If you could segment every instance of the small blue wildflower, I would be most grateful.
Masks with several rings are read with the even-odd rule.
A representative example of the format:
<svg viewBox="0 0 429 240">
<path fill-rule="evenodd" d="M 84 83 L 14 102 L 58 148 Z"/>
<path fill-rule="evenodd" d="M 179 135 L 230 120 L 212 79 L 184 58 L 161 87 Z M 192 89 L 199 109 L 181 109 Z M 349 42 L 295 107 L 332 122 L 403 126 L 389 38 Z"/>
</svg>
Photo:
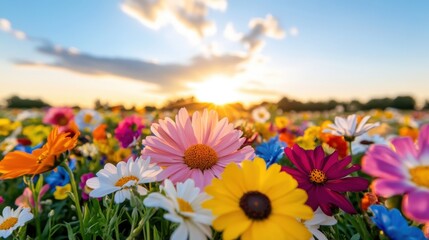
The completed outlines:
<svg viewBox="0 0 429 240">
<path fill-rule="evenodd" d="M 256 155 L 261 158 L 262 158 L 266 161 L 267 165 L 267 167 L 277 162 L 283 157 L 284 153 L 284 148 L 286 147 L 286 143 L 279 141 L 279 140 L 278 136 L 275 136 L 268 141 L 263 143 L 256 147 Z"/>
</svg>

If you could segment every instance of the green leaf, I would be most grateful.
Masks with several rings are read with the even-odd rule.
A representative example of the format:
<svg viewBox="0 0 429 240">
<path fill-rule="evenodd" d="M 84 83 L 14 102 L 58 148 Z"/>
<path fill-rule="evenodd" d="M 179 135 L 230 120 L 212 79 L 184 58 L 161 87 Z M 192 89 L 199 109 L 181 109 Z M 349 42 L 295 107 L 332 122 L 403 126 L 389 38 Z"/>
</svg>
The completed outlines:
<svg viewBox="0 0 429 240">
<path fill-rule="evenodd" d="M 356 234 L 352 236 L 350 240 L 360 240 L 360 235 L 361 234 L 357 233 Z"/>
</svg>

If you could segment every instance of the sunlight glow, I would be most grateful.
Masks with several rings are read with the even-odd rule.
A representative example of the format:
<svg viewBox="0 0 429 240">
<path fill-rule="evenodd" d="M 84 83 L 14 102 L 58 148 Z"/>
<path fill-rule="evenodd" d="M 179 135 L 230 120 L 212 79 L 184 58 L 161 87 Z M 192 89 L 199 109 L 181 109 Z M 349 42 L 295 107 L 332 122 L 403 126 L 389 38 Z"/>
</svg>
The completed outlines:
<svg viewBox="0 0 429 240">
<path fill-rule="evenodd" d="M 222 76 L 215 76 L 203 82 L 199 83 L 191 84 L 193 90 L 195 95 L 199 101 L 213 103 L 219 105 L 235 102 L 240 100 L 240 94 L 238 91 L 238 82 L 231 79 L 226 78 Z"/>
</svg>

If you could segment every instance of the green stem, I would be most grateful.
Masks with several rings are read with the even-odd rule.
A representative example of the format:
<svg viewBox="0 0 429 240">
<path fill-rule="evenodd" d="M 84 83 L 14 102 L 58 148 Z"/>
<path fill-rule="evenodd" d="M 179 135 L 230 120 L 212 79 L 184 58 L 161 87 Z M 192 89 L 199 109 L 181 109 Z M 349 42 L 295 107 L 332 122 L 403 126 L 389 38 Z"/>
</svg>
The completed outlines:
<svg viewBox="0 0 429 240">
<path fill-rule="evenodd" d="M 77 188 L 77 184 L 73 173 L 68 164 L 68 161 L 63 161 L 61 164 L 61 166 L 65 168 L 68 173 L 70 177 L 71 187 L 72 185 L 72 190 L 74 197 L 73 199 L 76 207 L 76 210 L 78 217 L 80 228 L 80 232 L 82 236 L 82 239 L 87 239 L 87 237 L 85 233 L 84 232 L 84 222 L 81 205 L 80 204 L 80 197 Z"/>
<path fill-rule="evenodd" d="M 36 223 L 36 232 L 37 236 L 36 239 L 40 239 L 41 235 L 41 226 L 39 214 L 39 192 L 37 192 L 34 186 L 33 178 L 34 176 L 30 179 L 26 181 L 30 181 L 29 182 L 28 184 L 32 193 L 34 204 L 33 210 L 34 212 L 34 216 Z"/>
</svg>

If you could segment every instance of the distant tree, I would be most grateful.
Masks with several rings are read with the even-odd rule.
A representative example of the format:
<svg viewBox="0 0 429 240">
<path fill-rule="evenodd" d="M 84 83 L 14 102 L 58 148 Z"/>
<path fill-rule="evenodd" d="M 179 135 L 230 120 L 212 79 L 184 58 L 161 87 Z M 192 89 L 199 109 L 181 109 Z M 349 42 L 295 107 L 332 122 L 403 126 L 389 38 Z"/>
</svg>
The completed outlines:
<svg viewBox="0 0 429 240">
<path fill-rule="evenodd" d="M 416 101 L 410 96 L 398 96 L 392 101 L 392 105 L 391 107 L 404 110 L 414 110 L 416 106 Z"/>
<path fill-rule="evenodd" d="M 427 100 L 426 99 L 424 106 L 423 105 L 423 110 L 429 110 L 429 101 Z"/>
<path fill-rule="evenodd" d="M 392 104 L 393 100 L 389 98 L 383 98 L 379 99 L 372 99 L 367 102 L 367 103 L 362 106 L 362 110 L 379 109 L 383 109 L 383 110 L 389 107 L 392 107 Z"/>
<path fill-rule="evenodd" d="M 40 99 L 31 99 L 21 98 L 17 96 L 12 96 L 6 99 L 6 104 L 7 108 L 38 108 L 49 107 L 50 105 Z"/>
</svg>

